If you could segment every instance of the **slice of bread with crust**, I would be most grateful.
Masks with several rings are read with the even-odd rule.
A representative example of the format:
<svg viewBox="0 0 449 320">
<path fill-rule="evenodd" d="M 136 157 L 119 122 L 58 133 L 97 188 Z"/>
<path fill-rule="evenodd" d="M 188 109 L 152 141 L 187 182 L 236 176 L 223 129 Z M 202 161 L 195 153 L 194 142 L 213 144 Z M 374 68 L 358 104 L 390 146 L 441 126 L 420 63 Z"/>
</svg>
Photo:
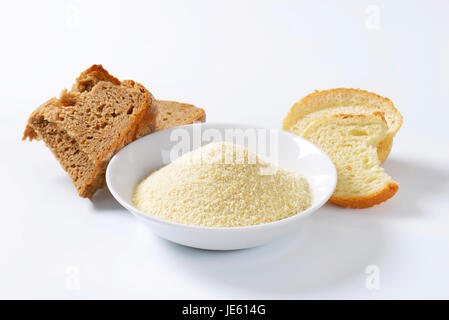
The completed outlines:
<svg viewBox="0 0 449 320">
<path fill-rule="evenodd" d="M 196 122 L 205 122 L 206 116 L 204 109 L 202 109 L 190 104 L 177 102 L 173 101 L 157 100 L 158 110 L 157 120 L 156 131 L 158 131 L 173 127 L 178 126 L 189 124 Z"/>
<path fill-rule="evenodd" d="M 137 138 L 155 130 L 156 122 L 157 105 L 151 93 L 142 85 L 131 80 L 120 81 L 111 75 L 100 65 L 94 65 L 79 75 L 71 91 L 63 90 L 59 98 L 52 98 L 36 109 L 29 118 L 23 138 L 43 140 L 53 153 L 72 180 L 80 196 L 90 198 L 97 190 L 105 185 L 105 170 L 110 159 L 120 149 Z"/>
<path fill-rule="evenodd" d="M 387 136 L 389 128 L 386 121 L 381 113 L 376 113 L 369 115 L 350 115 L 342 114 L 324 115 L 315 119 L 304 128 L 302 136 L 321 147 L 329 156 L 336 166 L 338 177 L 336 189 L 330 201 L 340 206 L 352 208 L 367 208 L 387 200 L 394 196 L 398 189 L 398 184 L 380 167 L 377 152 L 377 145 Z"/>
<path fill-rule="evenodd" d="M 384 163 L 390 152 L 394 136 L 400 128 L 402 124 L 402 116 L 389 99 L 367 91 L 358 89 L 353 89 L 339 88 L 321 91 L 317 91 L 308 95 L 292 106 L 288 114 L 283 121 L 283 129 L 301 136 L 307 125 L 315 119 L 324 115 L 333 114 L 351 114 L 356 115 L 360 114 L 369 115 L 375 112 L 381 112 L 384 114 L 388 129 L 384 139 L 380 141 L 377 147 L 380 163 Z"/>
</svg>

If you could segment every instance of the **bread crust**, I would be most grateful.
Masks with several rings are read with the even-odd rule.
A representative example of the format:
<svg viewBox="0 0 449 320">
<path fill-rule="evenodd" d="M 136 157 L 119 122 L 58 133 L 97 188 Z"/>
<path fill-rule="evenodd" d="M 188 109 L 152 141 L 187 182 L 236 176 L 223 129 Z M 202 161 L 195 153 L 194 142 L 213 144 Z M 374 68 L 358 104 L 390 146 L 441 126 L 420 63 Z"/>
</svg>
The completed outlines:
<svg viewBox="0 0 449 320">
<path fill-rule="evenodd" d="M 368 96 L 375 99 L 378 99 L 383 102 L 391 108 L 397 114 L 399 122 L 395 124 L 394 131 L 395 133 L 399 130 L 402 125 L 402 117 L 390 99 L 379 95 L 375 93 L 364 90 L 357 88 L 333 88 L 335 89 L 321 90 L 322 91 L 316 90 L 314 92 L 307 95 L 297 102 L 290 108 L 289 112 L 283 121 L 283 129 L 286 130 L 290 129 L 300 119 L 295 116 L 296 109 L 300 108 L 308 103 L 313 100 L 320 97 L 325 96 L 336 93 L 336 94 L 343 93 L 350 95 L 354 95 L 361 94 Z"/>
<path fill-rule="evenodd" d="M 399 186 L 395 182 L 390 182 L 384 189 L 368 196 L 360 197 L 340 197 L 332 196 L 329 201 L 332 203 L 342 207 L 349 208 L 356 208 L 361 209 L 368 208 L 386 201 L 394 196 L 398 190 Z"/>
<path fill-rule="evenodd" d="M 102 81 L 106 81 L 111 82 L 117 85 L 121 85 L 121 81 L 115 77 L 109 74 L 109 72 L 103 68 L 102 64 L 98 65 L 94 64 L 89 68 L 82 72 L 72 87 L 72 91 L 82 92 L 86 90 L 90 90 L 97 82 Z"/>
<path fill-rule="evenodd" d="M 314 100 L 319 101 L 320 98 L 330 95 L 335 94 L 336 96 L 341 95 L 346 95 L 349 97 L 364 97 L 368 99 L 375 99 L 389 108 L 391 112 L 396 115 L 396 120 L 394 124 L 389 124 L 391 131 L 385 138 L 384 141 L 380 142 L 378 146 L 378 156 L 381 165 L 386 160 L 391 150 L 394 135 L 395 135 L 402 125 L 402 117 L 390 99 L 368 91 L 360 89 L 348 88 L 334 88 L 336 89 L 322 90 L 323 91 L 316 90 L 312 93 L 307 95 L 304 97 L 290 108 L 289 112 L 283 121 L 283 129 L 288 131 L 304 116 L 300 111 L 308 107 Z M 305 113 L 309 114 L 314 111 Z"/>
</svg>

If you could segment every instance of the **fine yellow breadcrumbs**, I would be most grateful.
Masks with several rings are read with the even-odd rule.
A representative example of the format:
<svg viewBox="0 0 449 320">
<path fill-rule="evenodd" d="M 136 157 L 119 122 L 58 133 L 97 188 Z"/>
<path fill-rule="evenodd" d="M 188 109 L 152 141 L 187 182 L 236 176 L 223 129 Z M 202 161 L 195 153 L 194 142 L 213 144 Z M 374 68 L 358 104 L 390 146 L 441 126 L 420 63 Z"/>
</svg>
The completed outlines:
<svg viewBox="0 0 449 320">
<path fill-rule="evenodd" d="M 213 227 L 231 227 L 257 225 L 280 220 L 302 212 L 311 205 L 311 192 L 307 180 L 298 173 L 281 169 L 274 165 L 262 160 L 247 148 L 227 142 L 220 142 L 208 144 L 185 155 L 151 174 L 138 184 L 133 194 L 133 204 L 140 210 L 156 217 L 174 222 L 191 225 Z"/>
</svg>

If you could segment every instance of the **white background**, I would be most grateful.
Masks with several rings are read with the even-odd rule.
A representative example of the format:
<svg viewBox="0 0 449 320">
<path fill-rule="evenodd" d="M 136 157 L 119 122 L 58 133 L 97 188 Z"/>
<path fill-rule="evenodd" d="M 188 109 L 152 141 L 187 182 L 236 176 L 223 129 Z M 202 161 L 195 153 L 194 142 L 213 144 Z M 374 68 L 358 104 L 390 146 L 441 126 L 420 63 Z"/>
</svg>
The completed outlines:
<svg viewBox="0 0 449 320">
<path fill-rule="evenodd" d="M 104 1 L 2 1 L 0 7 L 0 32 L 1 144 L 0 298 L 282 298 L 449 298 L 449 3 L 445 1 L 371 1 Z M 92 201 L 78 197 L 69 179 L 42 142 L 20 142 L 27 118 L 33 109 L 71 84 L 80 72 L 95 63 L 101 63 L 116 77 L 141 81 L 156 97 L 193 103 L 206 109 L 208 122 L 239 122 L 278 128 L 292 104 L 315 89 L 342 87 L 362 88 L 389 97 L 403 114 L 404 123 L 384 168 L 401 184 L 398 194 L 386 203 L 367 210 L 347 210 L 328 205 L 314 215 L 302 231 L 259 248 L 230 252 L 208 252 L 175 245 L 157 237 L 115 201 L 105 189 Z M 376 265 L 380 271 L 380 289 L 366 289 L 366 267 Z"/>
</svg>

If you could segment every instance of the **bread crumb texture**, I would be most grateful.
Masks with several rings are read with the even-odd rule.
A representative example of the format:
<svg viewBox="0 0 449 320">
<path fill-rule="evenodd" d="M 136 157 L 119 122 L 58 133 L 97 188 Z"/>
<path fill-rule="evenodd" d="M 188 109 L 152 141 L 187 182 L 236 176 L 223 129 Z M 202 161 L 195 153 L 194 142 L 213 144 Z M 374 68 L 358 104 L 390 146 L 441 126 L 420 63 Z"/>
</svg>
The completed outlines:
<svg viewBox="0 0 449 320">
<path fill-rule="evenodd" d="M 138 184 L 133 195 L 133 204 L 140 210 L 156 217 L 178 223 L 200 226 L 215 227 L 233 227 L 263 224 L 283 219 L 299 213 L 310 207 L 312 198 L 308 181 L 298 173 L 281 169 L 273 164 L 265 161 L 245 147 L 226 142 L 218 142 L 209 144 L 185 155 L 151 174 Z"/>
<path fill-rule="evenodd" d="M 326 115 L 316 119 L 303 131 L 303 137 L 318 145 L 329 155 L 336 167 L 338 176 L 337 186 L 330 201 L 340 206 L 355 208 L 365 208 L 373 206 L 387 200 L 393 196 L 398 189 L 398 185 L 379 165 L 379 160 L 376 148 L 385 137 L 388 130 L 387 124 L 381 113 L 375 113 L 371 115 L 349 115 L 345 114 L 335 115 Z"/>
<path fill-rule="evenodd" d="M 309 125 L 315 120 L 323 116 L 339 114 L 370 115 L 376 112 L 382 112 L 388 128 L 384 138 L 377 144 L 377 150 L 380 163 L 383 163 L 389 155 L 393 142 L 393 138 L 402 125 L 402 116 L 389 99 L 367 91 L 358 89 L 338 88 L 329 90 L 317 91 L 308 95 L 293 105 L 288 114 L 283 121 L 283 129 L 291 132 L 297 135 L 302 136 Z"/>
</svg>

